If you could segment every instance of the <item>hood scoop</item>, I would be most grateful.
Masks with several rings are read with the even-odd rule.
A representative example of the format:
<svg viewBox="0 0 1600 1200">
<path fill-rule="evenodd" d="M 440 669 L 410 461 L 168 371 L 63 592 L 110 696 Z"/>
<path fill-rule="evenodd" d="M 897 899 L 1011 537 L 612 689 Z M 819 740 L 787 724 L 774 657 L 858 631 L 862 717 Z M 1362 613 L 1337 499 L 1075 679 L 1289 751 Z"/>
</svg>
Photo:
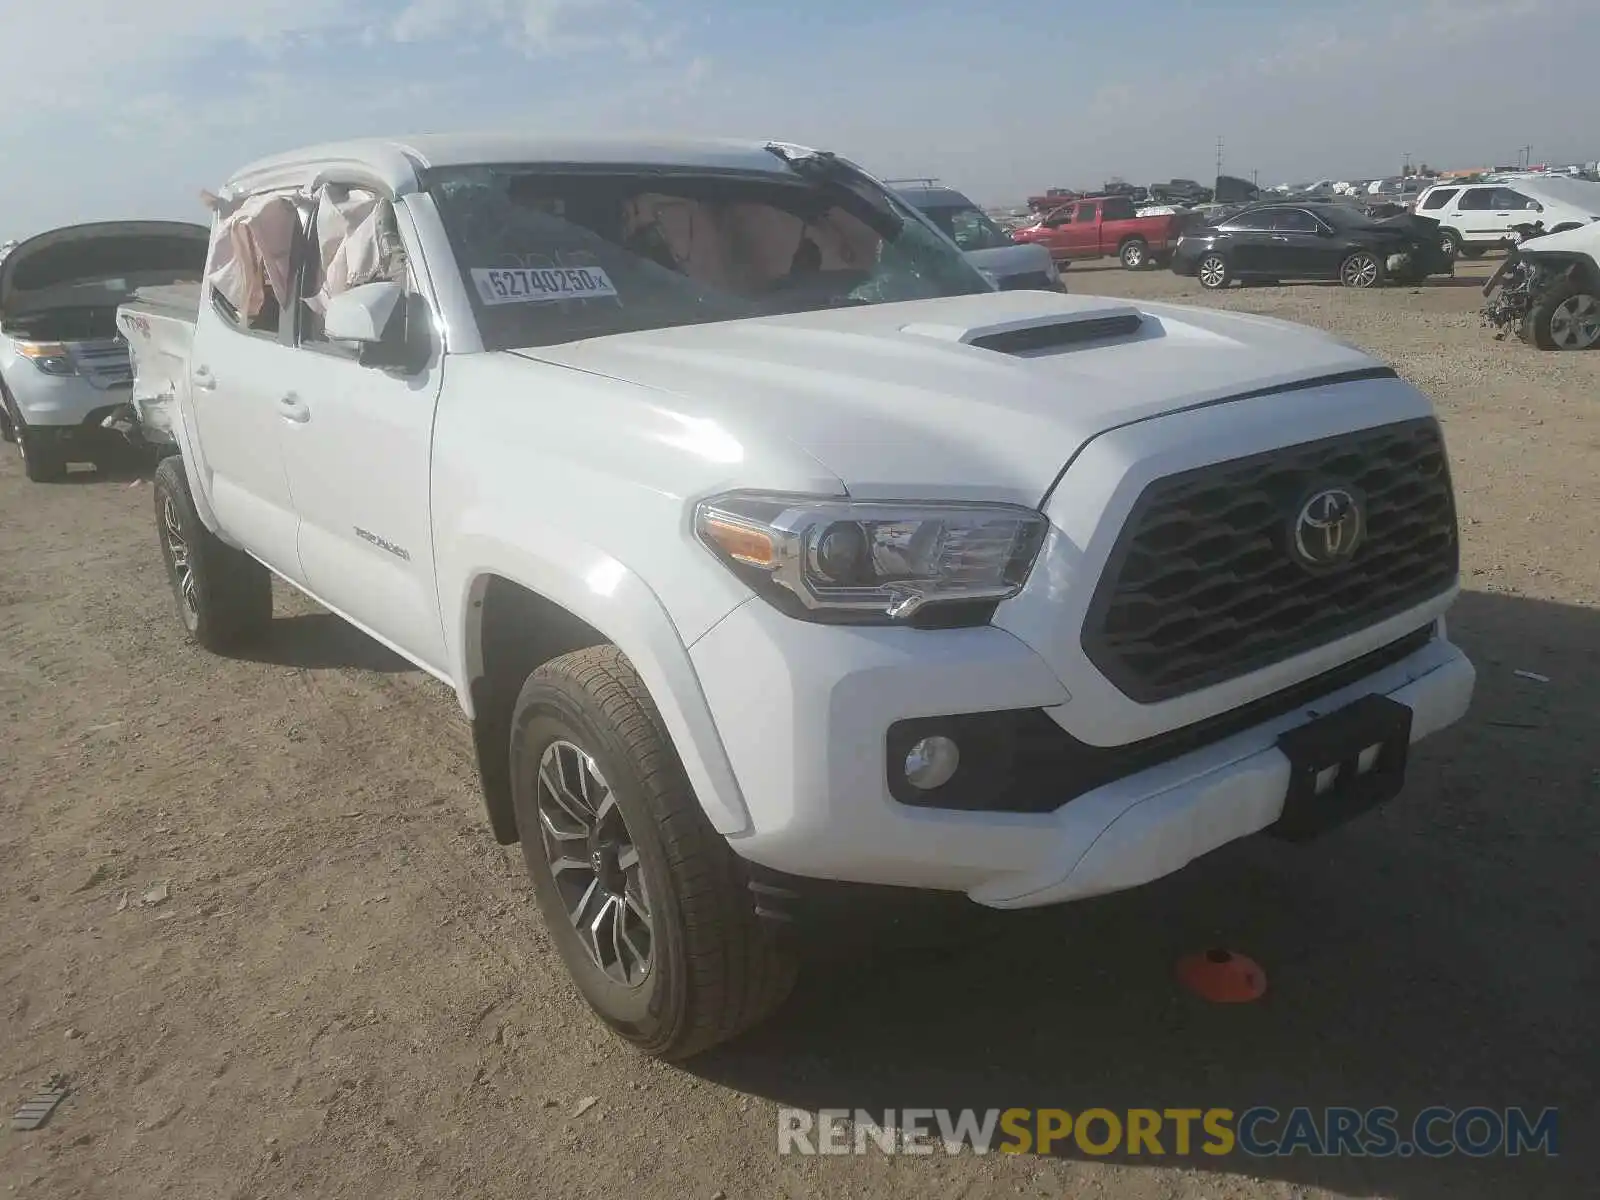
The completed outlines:
<svg viewBox="0 0 1600 1200">
<path fill-rule="evenodd" d="M 1140 333 L 1144 326 L 1144 315 L 1130 305 L 1102 304 L 1066 312 L 1052 312 L 964 327 L 950 324 L 914 323 L 902 327 L 902 333 L 966 345 L 1010 355 L 1023 355 L 1103 342 Z"/>
</svg>

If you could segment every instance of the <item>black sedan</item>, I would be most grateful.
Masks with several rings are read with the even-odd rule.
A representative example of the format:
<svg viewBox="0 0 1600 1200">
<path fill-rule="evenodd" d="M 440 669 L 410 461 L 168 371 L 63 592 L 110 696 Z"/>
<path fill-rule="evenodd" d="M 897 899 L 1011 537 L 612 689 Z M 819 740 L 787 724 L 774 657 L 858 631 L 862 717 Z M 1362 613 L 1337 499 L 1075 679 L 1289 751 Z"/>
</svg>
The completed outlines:
<svg viewBox="0 0 1600 1200">
<path fill-rule="evenodd" d="M 1251 206 L 1222 219 L 1218 224 L 1193 228 L 1178 241 L 1170 268 L 1177 274 L 1198 277 L 1203 287 L 1219 290 L 1235 280 L 1330 279 L 1351 287 L 1374 287 L 1388 281 L 1415 283 L 1430 275 L 1453 273 L 1453 260 L 1442 253 L 1437 238 L 1414 226 L 1423 219 L 1411 217 L 1379 222 L 1352 206 L 1338 203 L 1281 203 Z"/>
</svg>

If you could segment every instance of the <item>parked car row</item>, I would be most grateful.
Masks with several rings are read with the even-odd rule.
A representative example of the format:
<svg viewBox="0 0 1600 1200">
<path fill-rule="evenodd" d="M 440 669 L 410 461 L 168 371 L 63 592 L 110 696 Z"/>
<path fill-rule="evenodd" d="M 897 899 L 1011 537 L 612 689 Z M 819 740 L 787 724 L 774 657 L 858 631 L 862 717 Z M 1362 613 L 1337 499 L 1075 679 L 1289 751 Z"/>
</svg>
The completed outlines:
<svg viewBox="0 0 1600 1200">
<path fill-rule="evenodd" d="M 794 936 L 824 901 L 858 906 L 910 888 L 952 893 L 997 910 L 1056 904 L 1139 886 L 1256 832 L 1302 841 L 1395 797 L 1413 744 L 1462 717 L 1475 675 L 1443 624 L 1460 582 L 1455 505 L 1443 438 L 1429 399 L 1378 361 L 1322 331 L 1210 309 L 1000 287 L 969 259 L 944 227 L 842 157 L 785 143 L 547 143 L 529 135 L 351 141 L 246 165 L 216 191 L 199 284 L 185 291 L 193 235 L 159 273 L 185 277 L 123 304 L 120 319 L 174 393 L 164 410 L 176 449 L 154 473 L 155 531 L 182 631 L 201 648 L 225 652 L 264 634 L 279 583 L 302 591 L 451 687 L 471 725 L 489 827 L 501 844 L 519 844 L 551 942 L 594 1013 L 647 1054 L 683 1059 L 755 1025 L 790 991 L 798 960 Z M 79 237 L 76 269 L 19 274 L 29 294 L 115 290 Z M 1124 251 L 1123 216 L 1094 200 L 1068 255 Z M 1152 255 L 1182 241 L 1164 222 L 1136 227 Z M 147 258 L 127 252 L 117 270 L 143 279 Z"/>
</svg>

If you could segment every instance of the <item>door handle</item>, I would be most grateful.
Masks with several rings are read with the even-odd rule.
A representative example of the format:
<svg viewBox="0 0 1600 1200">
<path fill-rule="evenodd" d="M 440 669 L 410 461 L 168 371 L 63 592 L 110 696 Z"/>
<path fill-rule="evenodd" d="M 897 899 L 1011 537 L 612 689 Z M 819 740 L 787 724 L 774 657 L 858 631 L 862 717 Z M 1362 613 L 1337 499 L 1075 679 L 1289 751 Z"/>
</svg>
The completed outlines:
<svg viewBox="0 0 1600 1200">
<path fill-rule="evenodd" d="M 215 379 L 208 368 L 202 365 L 196 367 L 192 374 L 192 383 L 194 387 L 204 391 L 215 390 L 217 385 Z"/>
<path fill-rule="evenodd" d="M 1270 235 L 1270 240 L 1282 242 L 1287 242 L 1289 239 L 1287 235 Z"/>
<path fill-rule="evenodd" d="M 278 401 L 280 415 L 286 420 L 296 423 L 304 423 L 310 420 L 310 410 L 300 399 L 296 393 L 290 392 L 280 397 Z"/>
</svg>

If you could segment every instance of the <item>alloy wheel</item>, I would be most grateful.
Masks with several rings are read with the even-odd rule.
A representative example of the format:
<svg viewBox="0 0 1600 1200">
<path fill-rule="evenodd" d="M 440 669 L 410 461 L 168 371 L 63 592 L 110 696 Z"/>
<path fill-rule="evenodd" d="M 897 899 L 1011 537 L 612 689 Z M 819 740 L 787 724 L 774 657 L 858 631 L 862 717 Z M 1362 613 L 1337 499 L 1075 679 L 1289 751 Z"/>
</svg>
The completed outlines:
<svg viewBox="0 0 1600 1200">
<path fill-rule="evenodd" d="M 536 786 L 537 809 L 544 852 L 563 905 L 588 956 L 611 980 L 633 988 L 645 981 L 652 967 L 653 919 L 641 869 L 640 855 L 615 797 L 591 755 L 572 742 L 557 739 L 541 755 Z"/>
<path fill-rule="evenodd" d="M 176 505 L 168 495 L 163 502 L 162 513 L 163 535 L 173 576 L 177 586 L 187 622 L 192 626 L 198 619 L 198 603 L 197 586 L 190 549 L 184 536 Z"/>
<path fill-rule="evenodd" d="M 1199 271 L 1201 281 L 1205 286 L 1213 288 L 1220 287 L 1226 280 L 1226 266 L 1223 260 L 1217 256 L 1209 256 L 1200 262 Z"/>
<path fill-rule="evenodd" d="M 1144 248 L 1137 244 L 1130 244 L 1122 250 L 1122 260 L 1125 267 L 1131 269 L 1136 269 L 1142 266 L 1144 262 Z"/>
<path fill-rule="evenodd" d="M 1342 281 L 1346 286 L 1363 288 L 1373 286 L 1377 280 L 1379 268 L 1376 259 L 1366 253 L 1353 256 L 1345 262 L 1342 272 Z"/>
<path fill-rule="evenodd" d="M 1550 338 L 1559 349 L 1587 349 L 1600 342 L 1600 304 L 1593 295 L 1581 293 L 1569 297 L 1556 306 L 1551 315 L 1550 324 Z"/>
</svg>

